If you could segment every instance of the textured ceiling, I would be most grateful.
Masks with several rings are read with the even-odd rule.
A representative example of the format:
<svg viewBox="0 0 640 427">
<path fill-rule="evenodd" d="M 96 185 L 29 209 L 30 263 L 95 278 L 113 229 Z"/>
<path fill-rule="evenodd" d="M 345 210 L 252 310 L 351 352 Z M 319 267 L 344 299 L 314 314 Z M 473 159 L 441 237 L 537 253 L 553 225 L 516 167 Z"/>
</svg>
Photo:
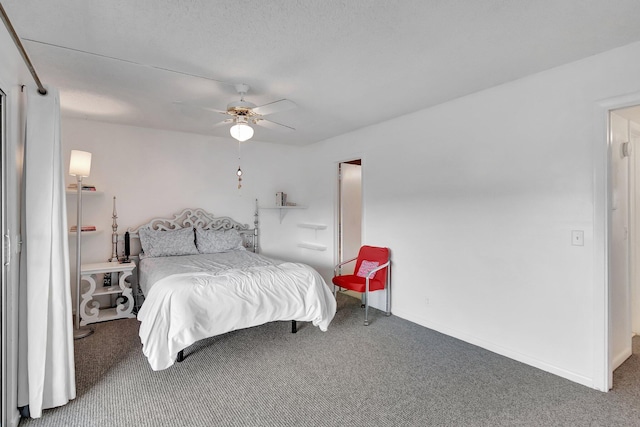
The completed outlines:
<svg viewBox="0 0 640 427">
<path fill-rule="evenodd" d="M 295 102 L 299 108 L 267 117 L 297 129 L 287 134 L 259 127 L 253 140 L 303 145 L 316 142 L 623 45 L 640 40 L 640 2 L 636 0 L 482 0 L 246 0 L 242 1 L 110 0 L 2 0 L 4 6 L 44 83 L 60 88 L 63 115 L 140 126 L 228 137 L 228 126 L 212 126 L 225 116 L 195 107 L 199 105 L 224 110 L 227 103 L 238 99 L 233 83 L 248 83 L 251 87 L 246 99 L 258 105 L 286 98 Z"/>
</svg>

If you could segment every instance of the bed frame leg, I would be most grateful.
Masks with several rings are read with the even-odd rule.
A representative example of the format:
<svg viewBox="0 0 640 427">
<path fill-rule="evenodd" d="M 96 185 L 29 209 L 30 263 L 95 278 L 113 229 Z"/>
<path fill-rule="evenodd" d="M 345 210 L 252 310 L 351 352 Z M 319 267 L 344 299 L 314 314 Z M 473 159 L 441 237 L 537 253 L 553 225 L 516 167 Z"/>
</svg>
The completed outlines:
<svg viewBox="0 0 640 427">
<path fill-rule="evenodd" d="M 297 324 L 295 320 L 292 320 L 292 326 L 291 333 L 297 333 Z"/>
<path fill-rule="evenodd" d="M 178 362 L 182 362 L 184 359 L 184 350 L 182 350 L 178 353 L 176 361 Z"/>
</svg>

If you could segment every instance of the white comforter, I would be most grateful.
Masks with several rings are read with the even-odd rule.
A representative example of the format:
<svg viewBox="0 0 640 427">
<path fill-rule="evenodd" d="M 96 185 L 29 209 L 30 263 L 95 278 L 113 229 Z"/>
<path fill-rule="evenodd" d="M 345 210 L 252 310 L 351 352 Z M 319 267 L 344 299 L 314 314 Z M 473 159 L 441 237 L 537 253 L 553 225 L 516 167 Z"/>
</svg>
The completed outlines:
<svg viewBox="0 0 640 427">
<path fill-rule="evenodd" d="M 221 272 L 196 272 L 171 275 L 156 282 L 150 290 L 138 314 L 138 318 L 141 322 L 139 334 L 143 345 L 143 351 L 153 370 L 166 369 L 173 364 L 179 351 L 199 340 L 239 329 L 260 325 L 271 321 L 286 320 L 311 321 L 324 332 L 335 315 L 336 303 L 331 292 L 318 272 L 306 265 L 294 263 L 281 264 L 228 270 Z"/>
</svg>

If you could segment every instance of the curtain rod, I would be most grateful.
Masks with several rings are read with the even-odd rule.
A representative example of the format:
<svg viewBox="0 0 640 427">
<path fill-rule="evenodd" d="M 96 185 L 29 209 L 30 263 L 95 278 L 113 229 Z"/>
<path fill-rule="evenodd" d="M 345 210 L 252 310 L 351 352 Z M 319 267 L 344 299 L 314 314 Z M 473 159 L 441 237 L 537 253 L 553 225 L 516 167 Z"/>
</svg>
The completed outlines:
<svg viewBox="0 0 640 427">
<path fill-rule="evenodd" d="M 31 61 L 26 52 L 22 44 L 1 3 L 0 4 L 0 17 L 11 36 L 22 57 L 34 80 L 38 88 L 38 92 L 42 95 L 46 95 L 47 91 L 42 84 Z"/>
</svg>

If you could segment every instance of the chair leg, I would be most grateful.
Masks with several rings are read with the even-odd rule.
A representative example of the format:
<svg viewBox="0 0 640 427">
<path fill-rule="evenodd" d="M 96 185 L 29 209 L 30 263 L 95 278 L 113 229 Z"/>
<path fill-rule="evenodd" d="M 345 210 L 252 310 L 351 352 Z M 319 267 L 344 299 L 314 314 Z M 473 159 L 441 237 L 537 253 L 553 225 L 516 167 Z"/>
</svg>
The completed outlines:
<svg viewBox="0 0 640 427">
<path fill-rule="evenodd" d="M 362 295 L 364 295 L 365 309 L 365 316 L 364 325 L 367 326 L 369 325 L 368 316 L 368 289 L 366 289 L 366 292 Z"/>
<path fill-rule="evenodd" d="M 386 311 L 385 315 L 387 316 L 391 316 L 390 306 L 391 294 L 391 284 L 390 265 L 388 269 L 387 267 L 387 278 L 386 299 Z"/>
</svg>

